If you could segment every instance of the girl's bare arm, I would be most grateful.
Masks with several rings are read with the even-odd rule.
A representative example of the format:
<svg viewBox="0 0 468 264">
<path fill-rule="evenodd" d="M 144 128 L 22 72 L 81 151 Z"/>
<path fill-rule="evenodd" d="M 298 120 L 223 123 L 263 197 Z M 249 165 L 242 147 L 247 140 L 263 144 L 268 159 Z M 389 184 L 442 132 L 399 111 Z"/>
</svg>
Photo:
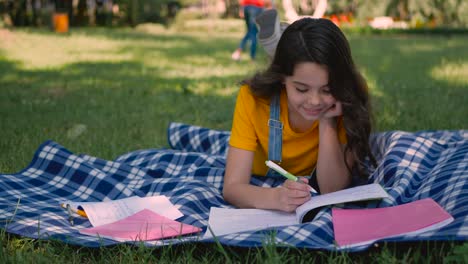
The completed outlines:
<svg viewBox="0 0 468 264">
<path fill-rule="evenodd" d="M 319 151 L 317 163 L 317 180 L 322 193 L 328 193 L 346 188 L 351 183 L 351 175 L 344 162 L 347 162 L 351 168 L 353 164 L 352 155 L 347 155 L 347 161 L 345 161 L 343 153 L 344 151 L 344 146 L 339 142 L 336 120 L 335 118 L 320 120 L 319 127 Z"/>
<path fill-rule="evenodd" d="M 230 147 L 228 152 L 226 170 L 224 180 L 223 195 L 226 201 L 237 207 L 244 208 L 256 208 L 280 210 L 290 212 L 294 211 L 296 207 L 310 199 L 310 194 L 308 190 L 307 185 L 296 182 L 286 181 L 282 188 L 267 188 L 250 185 L 250 181 L 254 154 L 253 152 L 240 149 L 234 147 Z"/>
</svg>

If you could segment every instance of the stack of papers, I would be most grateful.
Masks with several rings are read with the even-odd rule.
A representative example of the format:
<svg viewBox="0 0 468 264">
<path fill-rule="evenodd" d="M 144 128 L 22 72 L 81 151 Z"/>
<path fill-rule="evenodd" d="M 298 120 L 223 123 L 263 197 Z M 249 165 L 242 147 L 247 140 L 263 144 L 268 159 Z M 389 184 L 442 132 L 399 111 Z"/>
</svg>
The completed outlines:
<svg viewBox="0 0 468 264">
<path fill-rule="evenodd" d="M 81 207 L 86 213 L 91 225 L 95 227 L 114 222 L 123 219 L 136 213 L 144 209 L 148 209 L 154 212 L 173 220 L 179 218 L 184 215 L 174 206 L 166 196 L 161 195 L 159 196 L 143 197 L 133 196 L 128 198 L 99 202 L 75 202 L 65 201 L 64 204 L 69 204 L 75 211 Z"/>
<path fill-rule="evenodd" d="M 88 235 L 111 239 L 123 242 L 130 241 L 147 241 L 170 237 L 175 237 L 187 234 L 196 233 L 201 231 L 200 228 L 190 225 L 184 224 L 160 215 L 148 209 L 145 209 L 135 214 L 121 220 L 111 223 L 95 227 L 79 230 L 80 233 Z"/>
<path fill-rule="evenodd" d="M 200 232 L 201 228 L 175 221 L 183 215 L 177 207 L 171 203 L 167 196 L 140 197 L 135 196 L 124 199 L 100 202 L 63 202 L 75 210 L 80 209 L 84 210 L 90 222 L 93 227 L 79 230 L 80 233 L 93 236 L 112 239 L 123 242 L 128 241 L 145 241 L 177 236 Z"/>
</svg>

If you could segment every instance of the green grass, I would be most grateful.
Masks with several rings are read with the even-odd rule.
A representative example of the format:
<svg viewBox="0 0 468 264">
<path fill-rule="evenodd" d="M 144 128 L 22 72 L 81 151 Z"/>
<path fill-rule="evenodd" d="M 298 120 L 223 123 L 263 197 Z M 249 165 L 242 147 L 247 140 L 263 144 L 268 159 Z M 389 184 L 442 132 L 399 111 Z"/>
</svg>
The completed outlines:
<svg viewBox="0 0 468 264">
<path fill-rule="evenodd" d="M 238 63 L 230 61 L 230 53 L 237 45 L 242 32 L 201 32 L 179 33 L 161 30 L 96 29 L 73 29 L 69 35 L 57 35 L 44 30 L 17 30 L 10 32 L 0 28 L 0 173 L 14 173 L 27 166 L 38 146 L 47 139 L 52 139 L 75 153 L 85 153 L 106 159 L 112 159 L 123 153 L 139 149 L 167 147 L 166 129 L 169 122 L 178 121 L 218 129 L 230 130 L 238 82 L 263 66 L 267 59 L 261 50 L 258 62 L 252 64 L 246 60 Z M 432 129 L 468 129 L 468 37 L 461 35 L 446 36 L 440 35 L 355 35 L 350 33 L 349 37 L 356 62 L 369 81 L 374 106 L 376 131 L 397 130 L 414 131 Z M 268 244 L 260 248 L 235 248 L 212 244 L 187 244 L 157 249 L 122 245 L 97 249 L 77 247 L 53 241 L 39 241 L 14 236 L 1 232 L 0 237 L 0 259 L 8 263 L 64 263 L 83 263 L 106 262 L 132 263 L 151 262 L 169 263 L 178 262 L 264 262 L 268 263 L 301 262 L 366 262 L 389 263 L 412 262 L 468 262 L 467 243 L 433 242 L 382 244 L 365 252 L 352 254 L 283 248 Z"/>
</svg>

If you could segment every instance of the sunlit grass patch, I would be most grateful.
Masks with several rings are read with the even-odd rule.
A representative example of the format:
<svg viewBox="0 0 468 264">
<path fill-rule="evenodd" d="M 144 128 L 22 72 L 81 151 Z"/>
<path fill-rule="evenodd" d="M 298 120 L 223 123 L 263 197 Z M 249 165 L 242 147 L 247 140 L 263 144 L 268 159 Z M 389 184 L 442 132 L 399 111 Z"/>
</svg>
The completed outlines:
<svg viewBox="0 0 468 264">
<path fill-rule="evenodd" d="M 373 75 L 368 72 L 370 71 L 364 68 L 360 68 L 362 69 L 359 69 L 361 73 L 365 79 L 366 80 L 369 91 L 372 96 L 379 97 L 385 96 L 381 86 L 378 83 L 376 79 Z"/>
<path fill-rule="evenodd" d="M 430 73 L 433 78 L 437 80 L 447 82 L 454 85 L 463 85 L 468 86 L 468 61 L 461 61 L 459 62 L 443 62 L 439 65 L 434 66 L 431 70 Z"/>
<path fill-rule="evenodd" d="M 218 77 L 228 77 L 233 76 L 246 75 L 249 73 L 248 69 L 253 69 L 246 67 L 242 69 L 236 67 L 232 67 L 220 65 L 211 65 L 199 66 L 195 71 L 193 68 L 193 64 L 189 63 L 180 63 L 175 67 L 171 67 L 169 66 L 161 70 L 161 74 L 170 77 L 183 77 L 197 79 L 203 78 Z"/>
<path fill-rule="evenodd" d="M 405 43 L 405 45 L 403 45 L 399 46 L 399 51 L 404 54 L 406 53 L 421 52 L 434 52 L 439 51 L 444 48 L 440 46 L 436 46 L 432 43 L 425 43 L 416 42 L 412 43 Z"/>
<path fill-rule="evenodd" d="M 8 50 L 6 57 L 11 60 L 19 62 L 24 69 L 41 69 L 53 67 L 60 67 L 67 64 L 81 61 L 92 62 L 102 61 L 117 62 L 130 59 L 129 53 L 125 54 L 118 52 L 122 44 L 117 41 L 101 38 L 82 35 L 59 36 L 48 34 L 34 34 L 18 31 L 13 33 L 14 35 L 13 39 L 10 43 L 0 46 L 0 47 Z"/>
</svg>

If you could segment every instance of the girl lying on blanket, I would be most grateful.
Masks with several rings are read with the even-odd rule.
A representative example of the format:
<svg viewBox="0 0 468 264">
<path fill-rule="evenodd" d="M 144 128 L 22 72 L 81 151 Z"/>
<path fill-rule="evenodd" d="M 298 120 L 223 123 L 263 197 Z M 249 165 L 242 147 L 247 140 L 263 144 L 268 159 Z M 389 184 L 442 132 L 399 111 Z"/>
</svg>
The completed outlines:
<svg viewBox="0 0 468 264">
<path fill-rule="evenodd" d="M 235 109 L 228 152 L 223 193 L 225 200 L 238 207 L 273 209 L 291 212 L 311 198 L 308 183 L 323 193 L 327 193 L 348 187 L 352 180 L 352 172 L 366 178 L 366 174 L 362 166 L 364 159 L 368 158 L 375 164 L 368 141 L 371 130 L 369 98 L 366 82 L 356 68 L 352 58 L 349 43 L 339 28 L 329 20 L 305 18 L 295 22 L 287 27 L 281 36 L 271 63 L 267 69 L 244 81 L 239 92 Z M 251 175 L 278 176 L 264 165 L 266 160 L 272 160 L 280 164 L 283 168 L 296 175 L 311 175 L 310 182 L 306 177 L 297 182 L 287 179 L 280 188 L 266 188 L 250 185 Z"/>
</svg>

